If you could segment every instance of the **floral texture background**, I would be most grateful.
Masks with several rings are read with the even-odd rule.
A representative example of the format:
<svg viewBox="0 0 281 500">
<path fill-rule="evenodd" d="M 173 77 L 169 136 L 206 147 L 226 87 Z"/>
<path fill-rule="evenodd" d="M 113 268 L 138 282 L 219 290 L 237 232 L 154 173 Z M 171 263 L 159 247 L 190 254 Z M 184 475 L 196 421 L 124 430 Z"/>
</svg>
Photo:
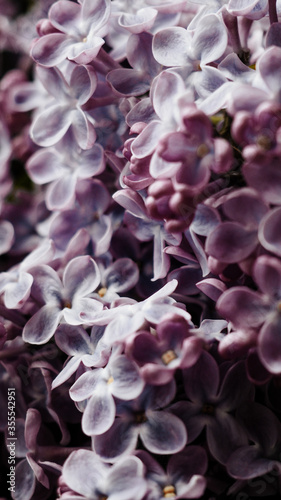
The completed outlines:
<svg viewBox="0 0 281 500">
<path fill-rule="evenodd" d="M 0 0 L 0 386 L 1 500 L 155 500 L 166 499 L 244 500 L 281 497 L 281 16 L 280 0 L 38 0 L 30 1 Z M 15 409 L 9 414 L 7 406 L 11 392 L 15 395 Z M 16 434 L 14 450 L 9 439 L 12 427 Z M 9 475 L 11 462 L 15 468 L 14 479 Z"/>
</svg>

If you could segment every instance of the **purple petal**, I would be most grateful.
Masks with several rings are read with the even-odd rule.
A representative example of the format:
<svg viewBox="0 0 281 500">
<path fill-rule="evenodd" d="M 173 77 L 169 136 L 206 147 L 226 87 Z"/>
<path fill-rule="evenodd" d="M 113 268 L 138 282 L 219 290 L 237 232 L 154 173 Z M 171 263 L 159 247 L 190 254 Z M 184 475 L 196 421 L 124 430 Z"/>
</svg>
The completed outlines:
<svg viewBox="0 0 281 500">
<path fill-rule="evenodd" d="M 96 435 L 104 434 L 112 425 L 114 421 L 115 417 L 116 410 L 114 401 L 112 395 L 103 387 L 97 387 L 94 393 L 88 402 L 84 413 L 82 419 L 82 429 L 85 434 L 89 436 Z"/>
<path fill-rule="evenodd" d="M 71 75 L 70 83 L 70 87 L 72 92 L 73 97 L 77 100 L 77 105 L 81 106 L 87 102 L 94 92 L 96 88 L 97 84 L 97 78 L 95 72 L 91 66 L 86 66 L 80 65 L 75 67 Z"/>
<path fill-rule="evenodd" d="M 5 253 L 9 251 L 14 241 L 14 230 L 13 226 L 10 222 L 3 220 L 1 221 L 0 222 L 0 255 Z"/>
<path fill-rule="evenodd" d="M 261 476 L 272 471 L 275 465 L 274 461 L 260 456 L 260 450 L 255 446 L 244 446 L 235 451 L 231 456 L 227 462 L 227 470 L 230 475 L 235 478 L 240 479 L 249 479 Z"/>
<path fill-rule="evenodd" d="M 121 27 L 126 29 L 132 33 L 140 33 L 145 31 L 149 31 L 152 27 L 154 23 L 156 17 L 158 13 L 157 10 L 149 7 L 144 7 L 146 8 L 139 9 L 136 14 L 125 13 L 121 15 L 119 19 L 119 23 Z"/>
<path fill-rule="evenodd" d="M 69 34 L 74 36 L 78 36 L 79 32 L 77 28 L 79 25 L 81 10 L 81 6 L 78 4 L 71 3 L 67 0 L 59 0 L 52 5 L 49 11 L 49 18 L 53 26 L 64 33 Z"/>
<path fill-rule="evenodd" d="M 62 106 L 55 104 L 40 113 L 36 118 L 31 126 L 30 133 L 32 140 L 37 144 L 44 147 L 52 146 L 61 140 L 69 128 L 72 123 L 72 114 L 68 105 Z"/>
<path fill-rule="evenodd" d="M 73 40 L 66 35 L 61 33 L 51 33 L 40 38 L 36 41 L 31 50 L 31 55 L 34 60 L 38 63 L 44 66 L 49 67 L 57 66 L 60 63 L 67 57 L 69 51 L 69 47 L 73 44 Z"/>
<path fill-rule="evenodd" d="M 117 293 L 121 293 L 131 289 L 137 284 L 139 277 L 139 270 L 135 262 L 128 258 L 124 257 L 116 260 L 104 273 L 103 280 L 107 288 Z"/>
<path fill-rule="evenodd" d="M 221 262 L 230 263 L 237 263 L 247 258 L 255 249 L 257 245 L 257 236 L 256 231 L 246 229 L 240 224 L 233 222 L 223 222 L 212 231 L 207 238 L 206 243 L 206 251 L 207 253 Z"/>
<path fill-rule="evenodd" d="M 88 335 L 82 327 L 75 327 L 68 325 L 60 325 L 56 332 L 55 338 L 56 343 L 61 350 L 70 356 L 82 355 L 87 353 L 91 353 L 91 344 L 90 339 Z"/>
<path fill-rule="evenodd" d="M 136 456 L 128 456 L 120 459 L 117 464 L 113 465 L 111 468 L 107 478 L 107 492 L 109 493 L 109 497 L 114 500 L 118 500 L 122 497 L 122 500 L 141 500 L 146 492 L 147 488 L 147 484 L 143 477 L 144 471 L 143 463 Z M 124 478 L 126 478 L 125 484 L 124 482 Z"/>
<path fill-rule="evenodd" d="M 184 28 L 180 27 L 171 27 L 158 31 L 155 35 L 153 39 L 152 50 L 155 58 L 157 62 L 165 66 L 185 66 L 188 61 L 187 51 L 190 44 L 190 35 Z"/>
<path fill-rule="evenodd" d="M 17 481 L 15 491 L 13 495 L 13 500 L 20 500 L 24 498 L 28 500 L 32 498 L 36 485 L 36 478 L 34 473 L 28 461 L 25 459 L 17 463 L 15 472 Z"/>
<path fill-rule="evenodd" d="M 243 329 L 248 328 L 252 329 L 261 326 L 265 320 L 269 310 L 268 302 L 263 297 L 256 292 L 246 288 L 247 287 L 235 287 L 229 290 L 228 290 L 221 295 L 217 303 L 217 308 L 221 316 L 232 322 L 235 327 Z"/>
<path fill-rule="evenodd" d="M 56 179 L 60 178 L 64 171 L 60 163 L 60 159 L 59 155 L 55 149 L 40 150 L 34 153 L 29 159 L 26 166 L 28 174 L 35 183 L 40 184 L 44 184 L 52 181 Z"/>
<path fill-rule="evenodd" d="M 23 330 L 23 334 L 22 336 L 24 341 L 34 344 L 44 344 L 50 340 L 54 333 L 59 323 L 61 316 L 61 310 L 53 305 L 45 305 L 36 313 L 32 317 L 26 324 Z"/>
<path fill-rule="evenodd" d="M 221 20 L 220 17 L 214 14 L 206 14 L 199 22 L 196 28 L 192 42 L 195 59 L 199 59 L 203 65 L 216 61 L 220 57 L 222 56 L 227 46 L 228 40 L 227 31 L 224 24 Z M 208 28 L 206 31 L 206 24 Z"/>
<path fill-rule="evenodd" d="M 130 360 L 124 355 L 121 355 L 114 358 L 113 359 L 110 364 L 111 373 L 113 378 L 113 381 L 111 387 L 111 391 L 114 396 L 122 400 L 129 400 L 134 399 L 140 395 L 144 387 L 144 382 L 140 376 L 137 366 L 134 362 Z"/>
<path fill-rule="evenodd" d="M 97 436 L 93 436 L 93 446 L 96 453 L 104 462 L 116 462 L 122 455 L 131 453 L 136 447 L 139 431 L 138 426 L 135 426 L 131 423 L 120 418 L 116 418 L 114 423 L 110 429 L 102 435 Z"/>
<path fill-rule="evenodd" d="M 190 368 L 183 371 L 183 375 L 185 390 L 188 397 L 191 401 L 199 404 L 204 403 L 209 399 L 216 396 L 219 383 L 219 372 L 217 364 L 213 357 L 205 351 L 203 351 L 200 358 L 195 365 Z"/>
<path fill-rule="evenodd" d="M 25 272 L 21 271 L 19 274 L 19 280 L 15 283 L 11 283 L 7 284 L 5 288 L 4 301 L 6 307 L 13 309 L 21 307 L 25 301 L 26 301 L 30 294 L 31 287 L 33 282 L 33 277 L 29 274 Z"/>
<path fill-rule="evenodd" d="M 217 412 L 215 418 L 211 418 L 207 426 L 207 439 L 210 452 L 220 463 L 225 464 L 233 451 L 237 449 L 237 447 L 245 445 L 247 442 L 246 434 L 233 416 L 227 413 L 221 412 L 222 413 Z"/>
<path fill-rule="evenodd" d="M 100 282 L 100 272 L 98 267 L 94 260 L 88 256 L 80 256 L 73 259 L 68 264 L 65 269 L 63 276 L 63 283 L 66 289 L 69 298 L 74 298 L 75 295 L 83 297 L 91 292 L 96 289 Z"/>
<path fill-rule="evenodd" d="M 267 203 L 280 205 L 281 193 L 281 173 L 279 167 L 279 155 L 272 155 L 269 162 L 266 154 L 259 159 L 251 161 L 245 163 L 242 170 L 247 183 L 258 192 Z"/>
<path fill-rule="evenodd" d="M 57 210 L 61 210 L 69 207 L 74 204 L 75 196 L 75 190 L 77 179 L 75 174 L 66 174 L 66 175 L 53 182 L 48 188 L 46 195 L 46 205 L 48 209 L 52 211 Z"/>
<path fill-rule="evenodd" d="M 142 425 L 140 429 L 140 436 L 144 445 L 150 452 L 163 455 L 176 453 L 183 449 L 187 441 L 187 434 L 185 426 L 179 418 L 172 414 L 162 411 L 155 412 L 153 411 L 148 411 L 147 414 L 148 421 Z"/>
<path fill-rule="evenodd" d="M 76 492 L 79 493 L 87 498 L 91 498 L 95 493 L 98 484 L 103 478 L 107 471 L 107 467 L 98 458 L 92 451 L 81 449 L 70 454 L 63 467 L 63 477 L 67 485 Z"/>
<path fill-rule="evenodd" d="M 220 296 L 227 288 L 225 284 L 221 281 L 217 279 L 213 278 L 208 278 L 206 279 L 196 283 L 196 285 L 199 289 L 202 292 L 210 298 L 215 301 L 217 301 Z"/>
<path fill-rule="evenodd" d="M 281 374 L 281 340 L 280 335 L 281 321 L 279 317 L 280 313 L 276 311 L 275 315 L 266 322 L 262 328 L 259 335 L 258 340 L 258 353 L 261 360 L 264 365 L 269 372 L 275 374 Z"/>
<path fill-rule="evenodd" d="M 270 297 L 281 297 L 281 264 L 279 259 L 266 255 L 262 255 L 257 258 L 254 264 L 253 271 L 253 277 L 259 288 L 262 292 Z"/>
<path fill-rule="evenodd" d="M 261 245 L 267 250 L 281 257 L 281 235 L 280 231 L 281 223 L 281 208 L 275 208 L 268 213 L 263 219 L 259 227 L 258 235 Z"/>
<path fill-rule="evenodd" d="M 72 130 L 76 140 L 79 146 L 84 150 L 89 149 L 93 146 L 96 139 L 96 134 L 94 126 L 87 118 L 86 114 L 79 108 L 71 111 L 71 120 Z"/>
</svg>

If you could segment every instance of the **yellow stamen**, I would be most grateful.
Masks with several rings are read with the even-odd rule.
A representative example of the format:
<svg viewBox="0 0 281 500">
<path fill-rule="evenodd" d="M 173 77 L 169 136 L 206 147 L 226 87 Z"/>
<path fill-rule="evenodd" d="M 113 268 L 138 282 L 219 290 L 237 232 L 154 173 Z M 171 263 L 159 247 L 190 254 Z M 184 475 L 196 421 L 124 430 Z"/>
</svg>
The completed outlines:
<svg viewBox="0 0 281 500">
<path fill-rule="evenodd" d="M 172 350 L 167 350 L 161 357 L 161 358 L 164 364 L 167 365 L 172 361 L 177 358 L 177 357 L 176 353 Z"/>
<path fill-rule="evenodd" d="M 107 288 L 106 287 L 102 287 L 98 292 L 98 294 L 101 298 L 105 296 L 107 292 Z"/>
<path fill-rule="evenodd" d="M 111 384 L 114 380 L 114 379 L 111 375 L 110 377 L 107 381 L 107 384 Z"/>
<path fill-rule="evenodd" d="M 209 153 L 209 149 L 207 145 L 205 144 L 201 144 L 197 149 L 197 155 L 199 158 L 203 158 L 204 157 Z"/>
<path fill-rule="evenodd" d="M 163 492 L 164 498 L 172 498 L 176 496 L 175 489 L 173 485 L 168 485 L 163 488 Z"/>
</svg>

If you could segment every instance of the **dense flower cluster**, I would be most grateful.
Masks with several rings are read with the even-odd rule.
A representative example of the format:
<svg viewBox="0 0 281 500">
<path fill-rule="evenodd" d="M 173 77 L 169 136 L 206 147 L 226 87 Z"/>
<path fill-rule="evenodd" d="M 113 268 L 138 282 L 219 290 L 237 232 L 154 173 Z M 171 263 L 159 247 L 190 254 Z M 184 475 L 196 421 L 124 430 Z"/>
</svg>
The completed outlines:
<svg viewBox="0 0 281 500">
<path fill-rule="evenodd" d="M 0 1 L 0 41 L 3 63 L 0 78 L 0 413 L 1 446 L 1 500 L 97 500 L 226 499 L 245 500 L 259 496 L 281 498 L 281 30 L 280 4 L 274 0 L 67 0 L 27 2 Z M 7 419 L 7 393 L 13 387 L 17 403 L 14 416 Z M 15 451 L 9 462 L 11 421 L 16 430 Z M 15 469 L 15 481 L 7 479 L 11 462 Z"/>
</svg>

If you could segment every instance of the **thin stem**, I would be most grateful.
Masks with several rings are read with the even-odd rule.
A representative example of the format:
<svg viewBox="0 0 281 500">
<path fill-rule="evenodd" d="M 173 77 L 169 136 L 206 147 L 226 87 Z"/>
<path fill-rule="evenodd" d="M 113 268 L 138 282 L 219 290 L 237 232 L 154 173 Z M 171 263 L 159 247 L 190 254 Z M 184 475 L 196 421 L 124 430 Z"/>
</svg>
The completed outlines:
<svg viewBox="0 0 281 500">
<path fill-rule="evenodd" d="M 278 20 L 278 19 L 276 7 L 276 0 L 268 0 L 269 16 L 270 24 L 272 24 L 279 21 Z"/>
</svg>

